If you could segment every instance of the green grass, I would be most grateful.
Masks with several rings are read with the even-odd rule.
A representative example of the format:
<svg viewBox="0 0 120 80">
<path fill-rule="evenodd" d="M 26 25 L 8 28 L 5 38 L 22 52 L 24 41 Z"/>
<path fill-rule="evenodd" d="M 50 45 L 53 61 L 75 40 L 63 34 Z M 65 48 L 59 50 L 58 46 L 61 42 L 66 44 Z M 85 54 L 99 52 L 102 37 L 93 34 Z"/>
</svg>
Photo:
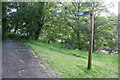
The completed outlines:
<svg viewBox="0 0 120 80">
<path fill-rule="evenodd" d="M 38 53 L 38 57 L 42 58 L 44 60 L 49 63 L 48 66 L 53 69 L 55 70 L 56 74 L 60 75 L 61 77 L 68 78 L 118 78 L 118 57 L 116 56 L 110 56 L 103 54 L 93 53 L 92 69 L 91 70 L 87 70 L 87 58 L 88 52 L 86 51 L 73 50 L 65 49 L 60 48 L 57 44 L 57 46 L 52 44 L 48 44 L 42 43 L 35 41 L 27 41 L 26 43 L 32 47 L 35 51 L 36 52 Z"/>
</svg>

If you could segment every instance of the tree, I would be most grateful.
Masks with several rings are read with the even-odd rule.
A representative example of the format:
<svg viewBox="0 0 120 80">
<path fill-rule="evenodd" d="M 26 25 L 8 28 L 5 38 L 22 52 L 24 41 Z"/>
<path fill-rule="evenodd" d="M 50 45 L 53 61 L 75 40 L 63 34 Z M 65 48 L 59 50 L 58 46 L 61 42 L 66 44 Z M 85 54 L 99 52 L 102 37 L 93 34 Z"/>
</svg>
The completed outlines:
<svg viewBox="0 0 120 80">
<path fill-rule="evenodd" d="M 4 14 L 3 19 L 4 23 L 6 23 L 7 20 L 5 19 L 8 18 L 10 19 L 8 19 L 9 21 L 7 22 L 11 22 L 9 24 L 11 25 L 7 27 L 10 27 L 8 28 L 5 27 L 6 25 L 7 24 L 2 24 L 5 26 L 2 28 L 6 29 L 8 29 L 4 31 L 7 31 L 9 28 L 9 32 L 12 33 L 11 30 L 13 31 L 14 29 L 14 34 L 16 34 L 24 36 L 26 35 L 29 38 L 33 39 L 38 40 L 41 32 L 41 30 L 45 22 L 45 15 L 47 10 L 45 9 L 49 8 L 44 6 L 47 6 L 47 3 L 40 2 L 38 3 L 29 3 L 31 2 L 25 3 L 18 3 L 16 2 L 12 3 L 13 2 L 9 3 L 10 5 L 7 4 L 3 6 L 3 14 L 6 11 L 6 14 Z M 6 8 L 6 7 L 10 10 L 9 12 L 5 10 L 7 9 Z M 17 11 L 14 12 L 12 11 L 13 9 Z M 7 14 L 8 12 L 10 14 Z M 7 17 L 5 16 L 7 15 L 8 16 Z"/>
<path fill-rule="evenodd" d="M 7 32 L 9 34 L 14 34 L 25 37 L 28 39 L 39 40 L 49 43 L 53 43 L 58 42 L 61 44 L 63 44 L 65 48 L 74 49 L 84 50 L 88 50 L 89 34 L 90 21 L 89 23 L 90 18 L 89 15 L 85 16 L 76 17 L 74 14 L 78 12 L 88 11 L 92 9 L 95 9 L 95 19 L 94 46 L 94 50 L 97 50 L 112 46 L 114 43 L 115 45 L 116 37 L 113 35 L 116 35 L 115 29 L 116 27 L 116 25 L 111 24 L 110 20 L 108 19 L 112 19 L 115 17 L 102 17 L 101 14 L 103 12 L 108 12 L 103 2 L 83 2 L 77 3 L 75 2 L 65 3 L 57 2 L 59 3 L 43 2 L 39 2 L 35 3 L 31 2 L 24 3 L 16 2 L 13 2 L 9 3 L 4 3 L 3 6 L 3 29 L 3 33 Z M 114 39 L 115 40 L 108 41 L 108 39 Z M 116 18 L 114 23 L 117 21 Z M 111 33 L 109 28 L 111 28 Z M 110 37 L 111 36 L 114 38 L 110 38 Z M 110 33 L 110 36 L 107 36 L 109 35 Z M 109 37 L 109 38 L 105 38 L 108 37 Z"/>
</svg>

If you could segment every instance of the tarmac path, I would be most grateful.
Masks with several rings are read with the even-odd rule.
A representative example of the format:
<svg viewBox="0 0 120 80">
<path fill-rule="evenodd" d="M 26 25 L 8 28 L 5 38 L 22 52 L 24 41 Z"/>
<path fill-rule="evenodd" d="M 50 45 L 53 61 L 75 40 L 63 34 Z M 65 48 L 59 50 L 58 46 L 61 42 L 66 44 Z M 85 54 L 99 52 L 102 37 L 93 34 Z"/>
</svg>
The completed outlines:
<svg viewBox="0 0 120 80">
<path fill-rule="evenodd" d="M 32 53 L 28 51 L 30 50 L 29 49 L 30 47 L 25 45 L 24 43 L 23 45 L 23 43 L 11 40 L 5 40 L 4 42 L 3 40 L 2 49 L 2 78 L 47 78 L 49 77 L 45 75 L 47 74 L 40 68 L 36 59 L 34 58 Z"/>
</svg>

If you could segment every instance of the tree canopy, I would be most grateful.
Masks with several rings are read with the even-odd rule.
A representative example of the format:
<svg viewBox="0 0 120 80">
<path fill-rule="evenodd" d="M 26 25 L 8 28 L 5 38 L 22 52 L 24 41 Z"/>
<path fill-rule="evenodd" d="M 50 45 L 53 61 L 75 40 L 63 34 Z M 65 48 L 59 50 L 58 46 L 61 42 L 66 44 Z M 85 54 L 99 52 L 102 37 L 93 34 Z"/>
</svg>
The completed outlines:
<svg viewBox="0 0 120 80">
<path fill-rule="evenodd" d="M 110 53 L 117 50 L 117 46 L 116 48 L 117 42 L 117 20 L 117 16 L 108 16 L 106 17 L 101 15 L 101 13 L 109 13 L 106 6 L 103 2 L 79 2 L 81 3 L 73 2 L 68 2 L 70 3 L 63 2 L 65 3 L 57 2 L 25 2 L 27 3 L 21 2 L 5 2 L 4 4 L 3 2 L 2 10 L 3 18 L 2 16 L 3 24 L 3 38 L 5 38 L 6 34 L 9 35 L 7 34 L 17 35 L 21 37 L 21 39 L 25 38 L 27 39 L 40 40 L 41 42 L 50 43 L 59 43 L 63 46 L 60 47 L 71 49 L 88 50 L 89 38 L 89 33 L 90 19 L 89 15 L 77 17 L 74 14 L 80 11 L 80 12 L 85 11 L 89 11 L 93 9 L 95 10 L 94 15 L 95 19 L 94 38 L 94 50 L 107 49 L 108 49 Z"/>
</svg>

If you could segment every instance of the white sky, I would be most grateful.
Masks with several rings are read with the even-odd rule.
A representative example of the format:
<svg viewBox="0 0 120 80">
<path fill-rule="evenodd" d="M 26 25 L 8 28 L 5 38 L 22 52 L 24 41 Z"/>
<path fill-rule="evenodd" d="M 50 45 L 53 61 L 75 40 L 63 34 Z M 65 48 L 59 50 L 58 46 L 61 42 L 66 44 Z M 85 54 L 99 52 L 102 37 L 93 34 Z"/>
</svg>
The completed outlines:
<svg viewBox="0 0 120 80">
<path fill-rule="evenodd" d="M 101 0 L 104 1 L 107 5 L 111 3 L 111 2 L 115 4 L 114 5 L 112 8 L 108 8 L 108 11 L 109 9 L 111 13 L 115 13 L 117 16 L 118 12 L 118 3 L 120 0 Z"/>
</svg>

